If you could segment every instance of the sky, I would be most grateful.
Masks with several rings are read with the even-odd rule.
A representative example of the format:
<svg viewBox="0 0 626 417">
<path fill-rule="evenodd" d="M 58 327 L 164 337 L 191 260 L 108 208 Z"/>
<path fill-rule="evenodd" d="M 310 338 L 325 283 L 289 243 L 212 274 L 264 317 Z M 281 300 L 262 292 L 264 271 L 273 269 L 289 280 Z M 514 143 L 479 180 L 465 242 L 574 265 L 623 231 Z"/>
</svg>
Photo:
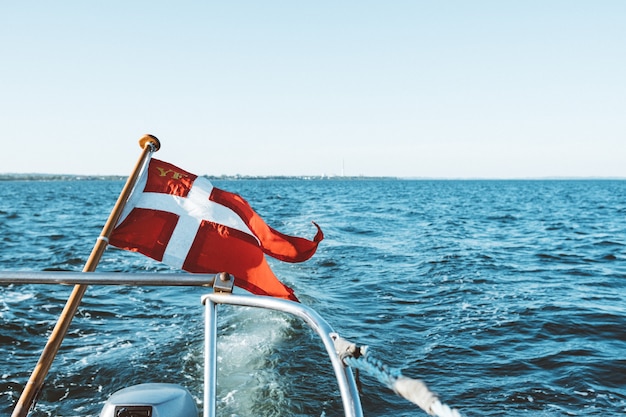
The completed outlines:
<svg viewBox="0 0 626 417">
<path fill-rule="evenodd" d="M 65 0 L 60 2 L 36 1 L 0 3 L 0 173 L 30 173 L 128 175 L 140 154 L 138 140 L 146 133 L 158 136 L 162 148 L 153 156 L 200 175 L 328 175 L 463 178 L 626 177 L 626 2 L 621 0 L 429 1 L 422 0 L 218 1 Z"/>
</svg>

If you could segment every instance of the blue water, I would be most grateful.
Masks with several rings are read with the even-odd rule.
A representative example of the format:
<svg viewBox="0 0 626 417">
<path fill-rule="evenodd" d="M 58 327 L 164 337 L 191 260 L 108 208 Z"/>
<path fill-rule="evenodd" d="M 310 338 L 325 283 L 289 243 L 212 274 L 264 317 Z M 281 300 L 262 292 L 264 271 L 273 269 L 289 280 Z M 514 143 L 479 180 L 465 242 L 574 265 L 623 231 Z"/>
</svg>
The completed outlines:
<svg viewBox="0 0 626 417">
<path fill-rule="evenodd" d="M 286 233 L 312 237 L 315 231 L 310 221 L 318 222 L 327 236 L 312 259 L 302 264 L 270 263 L 278 276 L 294 289 L 302 302 L 316 309 L 342 336 L 369 347 L 373 355 L 407 375 L 424 379 L 444 402 L 461 410 L 465 416 L 609 416 L 626 414 L 626 181 L 561 181 L 235 180 L 215 182 L 222 188 L 242 194 L 270 225 Z M 104 400 L 117 389 L 140 382 L 171 382 L 185 385 L 200 402 L 202 398 L 202 288 L 91 287 L 88 291 L 51 370 L 33 416 L 97 416 Z M 219 369 L 219 414 L 234 416 L 341 416 L 336 386 L 319 343 L 299 321 L 276 313 L 224 308 L 220 321 Z M 0 270 L 81 270 L 123 184 L 116 181 L 76 181 L 36 182 L 0 181 Z M 64 286 L 0 286 L 0 415 L 9 415 L 72 288 Z M 364 412 L 368 416 L 414 416 L 426 414 L 362 374 Z M 100 263 L 99 271 L 173 271 L 140 255 L 109 248 Z"/>
</svg>

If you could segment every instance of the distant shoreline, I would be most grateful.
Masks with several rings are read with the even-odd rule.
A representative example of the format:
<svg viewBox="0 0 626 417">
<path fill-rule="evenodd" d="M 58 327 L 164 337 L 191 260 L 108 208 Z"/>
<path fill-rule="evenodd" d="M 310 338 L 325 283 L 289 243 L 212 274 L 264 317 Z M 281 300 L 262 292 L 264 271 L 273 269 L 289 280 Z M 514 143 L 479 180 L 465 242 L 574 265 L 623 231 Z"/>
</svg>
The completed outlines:
<svg viewBox="0 0 626 417">
<path fill-rule="evenodd" d="M 0 174 L 0 181 L 88 181 L 111 180 L 123 180 L 127 177 L 123 176 L 105 175 L 100 176 L 96 175 L 78 175 L 56 174 Z"/>
<path fill-rule="evenodd" d="M 204 177 L 210 180 L 298 180 L 306 181 L 313 180 L 322 180 L 326 181 L 339 180 L 378 180 L 401 181 L 407 180 L 420 181 L 573 181 L 578 180 L 582 181 L 589 180 L 617 180 L 624 181 L 626 177 L 538 177 L 516 178 L 456 178 L 434 177 L 394 177 L 372 176 L 325 176 L 321 175 L 317 176 L 308 175 L 296 176 L 270 176 L 236 175 L 228 175 L 214 176 L 204 175 Z M 0 174 L 0 182 L 5 181 L 121 181 L 126 180 L 127 176 L 117 175 L 74 175 L 68 174 L 11 173 L 7 174 Z"/>
<path fill-rule="evenodd" d="M 0 181 L 113 181 L 124 180 L 128 177 L 119 175 L 81 175 L 59 174 L 0 174 Z M 230 175 L 214 176 L 204 175 L 204 177 L 210 180 L 402 180 L 402 178 L 392 177 L 345 176 L 309 176 L 305 175 L 301 176 L 260 176 Z"/>
</svg>

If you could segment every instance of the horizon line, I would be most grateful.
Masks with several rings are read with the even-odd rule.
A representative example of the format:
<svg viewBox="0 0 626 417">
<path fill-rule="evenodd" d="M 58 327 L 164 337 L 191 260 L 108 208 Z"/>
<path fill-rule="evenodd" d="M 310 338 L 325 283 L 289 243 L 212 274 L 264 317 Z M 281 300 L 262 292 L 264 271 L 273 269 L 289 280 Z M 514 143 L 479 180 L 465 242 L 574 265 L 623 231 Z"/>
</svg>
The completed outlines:
<svg viewBox="0 0 626 417">
<path fill-rule="evenodd" d="M 258 175 L 236 174 L 223 174 L 219 175 L 211 174 L 202 174 L 198 177 L 205 177 L 211 179 L 298 179 L 308 180 L 313 179 L 321 180 L 366 179 L 407 180 L 431 180 L 488 181 L 543 180 L 626 180 L 626 176 L 536 176 L 514 177 L 487 177 L 471 176 L 465 177 L 419 176 L 367 175 L 363 174 L 355 175 L 329 175 L 325 174 L 309 175 L 305 174 L 295 175 Z M 110 174 L 60 174 L 38 173 L 0 173 L 0 180 L 77 180 L 120 179 L 128 178 L 128 175 Z"/>
</svg>

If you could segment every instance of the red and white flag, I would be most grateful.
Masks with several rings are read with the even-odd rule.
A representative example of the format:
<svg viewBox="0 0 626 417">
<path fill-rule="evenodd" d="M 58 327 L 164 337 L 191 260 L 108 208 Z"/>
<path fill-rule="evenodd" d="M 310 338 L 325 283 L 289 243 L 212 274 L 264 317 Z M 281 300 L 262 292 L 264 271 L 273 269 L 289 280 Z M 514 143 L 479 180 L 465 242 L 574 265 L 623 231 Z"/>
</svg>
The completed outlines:
<svg viewBox="0 0 626 417">
<path fill-rule="evenodd" d="M 301 262 L 311 258 L 324 235 L 316 223 L 317 232 L 313 240 L 283 234 L 268 226 L 243 198 L 238 195 L 216 188 L 206 179 L 185 171 L 171 164 L 152 158 L 139 179 L 118 223 L 109 238 L 109 243 L 119 248 L 138 252 L 173 267 L 196 273 L 210 273 L 227 272 L 235 276 L 235 284 L 253 294 L 268 295 L 297 301 L 292 289 L 280 282 L 272 272 L 265 258 L 265 254 L 286 262 Z"/>
</svg>

